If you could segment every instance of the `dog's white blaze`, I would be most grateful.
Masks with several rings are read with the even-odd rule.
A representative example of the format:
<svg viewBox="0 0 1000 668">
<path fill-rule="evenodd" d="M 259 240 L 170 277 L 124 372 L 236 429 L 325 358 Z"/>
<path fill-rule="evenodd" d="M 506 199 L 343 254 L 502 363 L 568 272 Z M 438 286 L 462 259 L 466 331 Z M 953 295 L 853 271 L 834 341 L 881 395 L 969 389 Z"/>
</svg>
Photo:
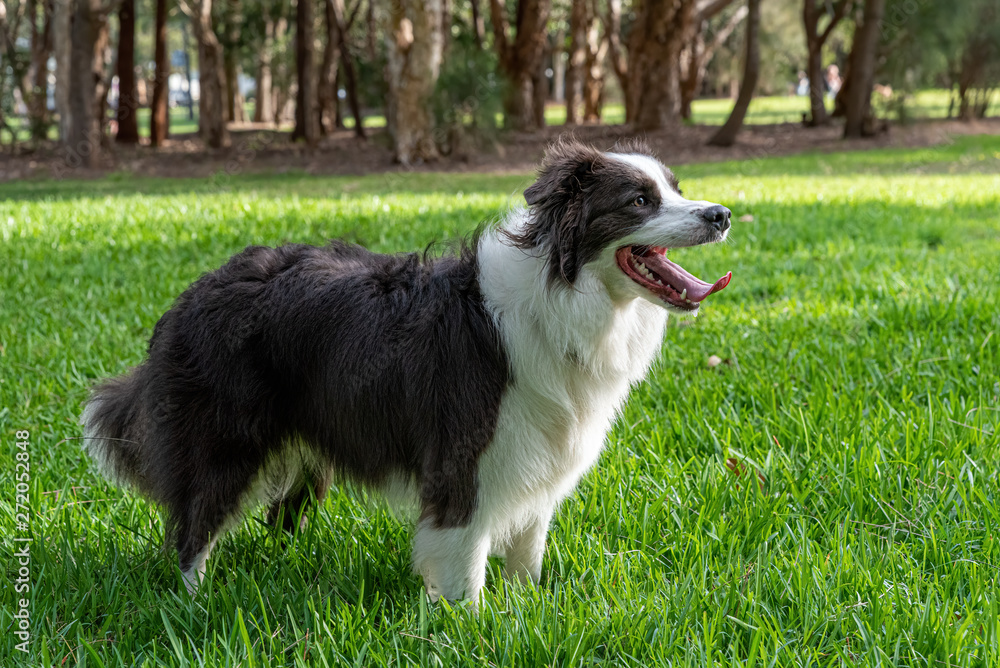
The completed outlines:
<svg viewBox="0 0 1000 668">
<path fill-rule="evenodd" d="M 621 241 L 623 245 L 652 245 L 670 247 L 689 246 L 703 241 L 701 237 L 705 227 L 705 221 L 698 215 L 703 210 L 716 204 L 711 202 L 684 199 L 667 181 L 663 166 L 656 160 L 646 155 L 607 153 L 608 157 L 621 161 L 642 172 L 655 182 L 659 191 L 661 203 L 658 215 L 649 221 L 641 228 Z"/>
<path fill-rule="evenodd" d="M 485 567 L 486 550 L 474 549 L 475 569 L 466 561 L 437 561 L 438 572 L 430 572 L 430 564 L 451 546 L 486 540 L 494 553 L 506 555 L 508 576 L 538 581 L 546 533 L 555 506 L 574 489 L 582 475 L 597 461 L 607 433 L 632 384 L 642 379 L 660 349 L 667 311 L 634 295 L 615 301 L 609 287 L 606 257 L 584 266 L 573 288 L 549 285 L 545 252 L 533 254 L 514 247 L 496 230 L 485 234 L 479 244 L 479 279 L 485 303 L 497 323 L 511 364 L 512 380 L 503 398 L 494 439 L 479 460 L 478 509 L 468 527 L 435 531 L 421 524 L 414 545 L 414 564 L 434 585 L 434 594 L 449 598 L 474 597 L 482 585 L 481 575 Z M 518 208 L 509 214 L 504 226 L 517 230 L 526 223 L 528 211 Z M 616 280 L 622 275 L 615 266 Z"/>
<path fill-rule="evenodd" d="M 608 157 L 627 163 L 650 177 L 657 185 L 661 199 L 665 205 L 672 203 L 684 204 L 688 202 L 667 181 L 663 167 L 658 161 L 649 156 L 634 154 L 607 153 Z"/>
</svg>

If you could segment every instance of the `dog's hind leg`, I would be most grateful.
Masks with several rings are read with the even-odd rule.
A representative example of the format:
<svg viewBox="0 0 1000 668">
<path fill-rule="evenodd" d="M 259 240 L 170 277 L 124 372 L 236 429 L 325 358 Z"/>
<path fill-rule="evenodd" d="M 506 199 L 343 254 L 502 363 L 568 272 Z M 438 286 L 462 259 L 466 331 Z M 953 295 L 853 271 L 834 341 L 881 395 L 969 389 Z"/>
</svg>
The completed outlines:
<svg viewBox="0 0 1000 668">
<path fill-rule="evenodd" d="M 171 504 L 171 516 L 178 554 L 179 565 L 188 591 L 194 594 L 205 573 L 206 562 L 216 542 L 240 517 L 253 476 L 249 470 L 230 469 L 225 471 L 213 471 L 211 475 L 194 476 L 192 480 L 208 480 L 212 482 L 199 485 L 192 483 L 187 492 L 177 503 Z"/>
<path fill-rule="evenodd" d="M 176 530 L 179 567 L 186 587 L 189 593 L 194 595 L 205 574 L 207 559 L 224 529 L 225 517 L 221 517 L 216 514 L 190 517 L 179 522 Z"/>
</svg>

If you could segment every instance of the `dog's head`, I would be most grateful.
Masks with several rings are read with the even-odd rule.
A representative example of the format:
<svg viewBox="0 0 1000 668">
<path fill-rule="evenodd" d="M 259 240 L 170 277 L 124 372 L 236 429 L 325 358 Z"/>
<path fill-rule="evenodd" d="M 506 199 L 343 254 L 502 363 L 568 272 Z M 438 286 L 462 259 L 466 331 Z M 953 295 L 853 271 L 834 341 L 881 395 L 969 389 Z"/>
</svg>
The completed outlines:
<svg viewBox="0 0 1000 668">
<path fill-rule="evenodd" d="M 530 208 L 526 227 L 509 235 L 521 249 L 540 249 L 549 256 L 550 280 L 575 284 L 582 271 L 592 270 L 613 296 L 644 298 L 669 309 L 685 313 L 696 312 L 703 298 L 727 286 L 731 273 L 712 284 L 702 281 L 666 258 L 667 249 L 717 242 L 726 238 L 730 223 L 730 210 L 712 202 L 686 200 L 681 194 L 675 176 L 643 145 L 635 142 L 606 153 L 573 141 L 561 141 L 549 148 L 537 181 L 523 193 Z"/>
</svg>

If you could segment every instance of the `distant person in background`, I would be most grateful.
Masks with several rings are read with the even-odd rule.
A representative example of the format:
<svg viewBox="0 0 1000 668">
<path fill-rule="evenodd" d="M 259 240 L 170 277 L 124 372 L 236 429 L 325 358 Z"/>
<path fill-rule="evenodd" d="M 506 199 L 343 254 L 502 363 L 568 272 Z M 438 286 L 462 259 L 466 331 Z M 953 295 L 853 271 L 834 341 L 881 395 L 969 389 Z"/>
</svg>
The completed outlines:
<svg viewBox="0 0 1000 668">
<path fill-rule="evenodd" d="M 832 64 L 827 67 L 825 78 L 827 91 L 831 98 L 835 98 L 842 85 L 842 80 L 839 74 L 839 68 L 836 64 Z"/>
<path fill-rule="evenodd" d="M 798 73 L 798 82 L 796 88 L 796 94 L 799 96 L 805 96 L 809 95 L 809 80 L 804 71 L 800 70 Z"/>
</svg>

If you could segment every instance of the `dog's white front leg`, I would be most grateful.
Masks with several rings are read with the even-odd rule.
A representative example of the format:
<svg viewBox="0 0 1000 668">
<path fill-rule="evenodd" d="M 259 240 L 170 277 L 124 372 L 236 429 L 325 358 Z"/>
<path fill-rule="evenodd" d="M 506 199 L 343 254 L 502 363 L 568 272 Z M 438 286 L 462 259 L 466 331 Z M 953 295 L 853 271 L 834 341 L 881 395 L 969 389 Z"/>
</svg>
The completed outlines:
<svg viewBox="0 0 1000 668">
<path fill-rule="evenodd" d="M 523 583 L 531 582 L 538 583 L 540 579 L 542 562 L 545 546 L 545 541 L 553 510 L 551 508 L 538 514 L 524 527 L 512 535 L 506 550 L 505 577 L 509 580 L 516 578 Z"/>
<path fill-rule="evenodd" d="M 432 519 L 424 519 L 418 524 L 413 547 L 414 570 L 423 577 L 426 590 L 431 599 L 435 601 L 442 597 L 451 601 L 466 599 L 475 605 L 480 591 L 485 583 L 486 563 L 490 545 L 489 534 L 474 523 L 466 527 L 446 528 L 436 528 Z"/>
</svg>

